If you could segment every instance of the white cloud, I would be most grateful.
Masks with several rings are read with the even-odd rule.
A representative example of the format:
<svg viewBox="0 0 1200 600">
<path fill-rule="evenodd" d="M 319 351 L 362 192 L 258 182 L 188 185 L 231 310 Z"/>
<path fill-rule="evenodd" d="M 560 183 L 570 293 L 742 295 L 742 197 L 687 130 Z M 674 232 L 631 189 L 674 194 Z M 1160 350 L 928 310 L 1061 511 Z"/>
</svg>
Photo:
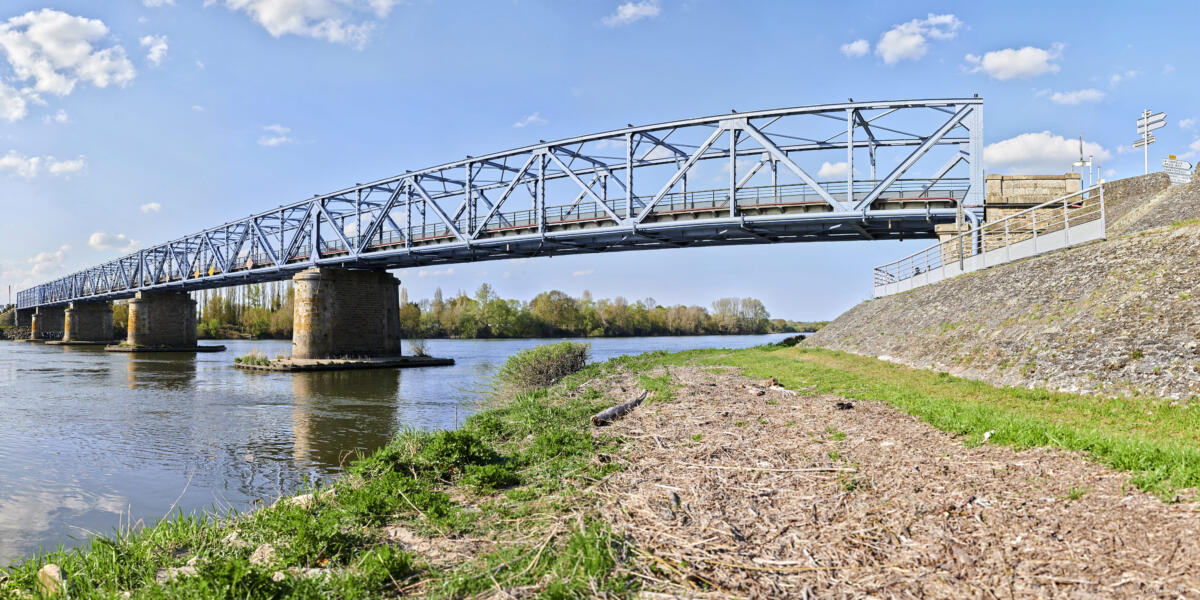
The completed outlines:
<svg viewBox="0 0 1200 600">
<path fill-rule="evenodd" d="M 8 171 L 18 176 L 29 179 L 37 176 L 44 167 L 51 175 L 62 176 L 77 172 L 86 167 L 86 160 L 84 156 L 71 160 L 61 161 L 51 156 L 43 157 L 22 155 L 15 150 L 11 150 L 0 158 L 0 172 Z"/>
<path fill-rule="evenodd" d="M 592 275 L 595 272 L 594 269 L 588 269 L 584 270 L 580 270 L 572 272 L 572 276 L 579 277 Z"/>
<path fill-rule="evenodd" d="M 840 50 L 843 55 L 851 58 L 864 56 L 870 51 L 870 45 L 868 41 L 864 39 L 859 39 L 840 46 Z"/>
<path fill-rule="evenodd" d="M 1175 66 L 1171 64 L 1167 64 L 1163 66 L 1162 72 L 1164 76 L 1169 76 L 1174 74 L 1176 70 Z"/>
<path fill-rule="evenodd" d="M 50 8 L 7 19 L 0 27 L 0 47 L 4 52 L 17 81 L 32 82 L 32 87 L 21 91 L 28 97 L 36 101 L 40 92 L 61 96 L 69 95 L 80 80 L 102 88 L 111 84 L 123 85 L 134 79 L 136 72 L 119 44 L 98 50 L 94 44 L 109 38 L 109 30 L 101 20 L 73 16 Z"/>
<path fill-rule="evenodd" d="M 278 124 L 263 126 L 264 131 L 269 132 L 261 137 L 256 141 L 260 146 L 269 147 L 274 147 L 290 143 L 294 143 L 294 139 L 288 136 L 292 129 Z"/>
<path fill-rule="evenodd" d="M 35 177 L 38 173 L 41 161 L 41 157 L 29 157 L 18 154 L 15 150 L 10 150 L 7 154 L 0 158 L 0 171 L 9 171 L 21 177 L 28 178 Z"/>
<path fill-rule="evenodd" d="M 1050 100 L 1058 104 L 1069 105 L 1077 105 L 1086 102 L 1095 102 L 1104 98 L 1105 93 L 1099 90 L 1092 88 L 1078 90 L 1065 92 L 1055 92 L 1050 96 Z"/>
<path fill-rule="evenodd" d="M 1018 49 L 1010 48 L 988 52 L 981 57 L 973 54 L 967 54 L 965 59 L 976 66 L 970 72 L 982 71 L 994 79 L 1001 80 L 1029 78 L 1059 71 L 1061 67 L 1053 62 L 1061 56 L 1064 45 L 1056 42 L 1049 50 L 1028 46 Z"/>
<path fill-rule="evenodd" d="M 17 90 L 7 86 L 0 80 L 0 117 L 12 122 L 23 119 L 27 114 L 27 102 L 24 96 Z"/>
<path fill-rule="evenodd" d="M 418 277 L 422 278 L 434 276 L 444 276 L 453 275 L 455 271 L 453 267 L 447 267 L 449 268 L 438 270 L 440 269 L 422 269 L 418 271 Z"/>
<path fill-rule="evenodd" d="M 65 124 L 69 122 L 69 116 L 67 111 L 60 109 L 53 115 L 45 115 L 42 121 L 47 124 L 55 123 L 60 124 Z"/>
<path fill-rule="evenodd" d="M 926 19 L 917 19 L 895 26 L 883 34 L 876 46 L 876 54 L 882 58 L 887 65 L 895 64 L 902 60 L 918 60 L 928 52 L 928 39 L 944 40 L 954 38 L 962 23 L 954 14 L 938 15 L 928 14 Z"/>
<path fill-rule="evenodd" d="M 161 210 L 161 204 L 157 202 L 151 202 L 149 203 L 143 204 L 139 207 L 142 213 L 159 213 Z"/>
<path fill-rule="evenodd" d="M 71 245 L 63 245 L 53 252 L 42 252 L 27 260 L 27 263 L 31 265 L 30 275 L 42 275 L 55 272 L 60 269 L 67 253 L 71 250 Z"/>
<path fill-rule="evenodd" d="M 1136 77 L 1139 73 L 1135 70 L 1127 70 L 1123 71 L 1120 71 L 1110 76 L 1109 81 L 1110 87 L 1115 87 L 1123 81 Z"/>
<path fill-rule="evenodd" d="M 1200 154 L 1200 139 L 1195 139 L 1189 146 L 1189 151 L 1181 154 L 1179 158 L 1187 160 L 1195 157 Z"/>
<path fill-rule="evenodd" d="M 375 26 L 375 21 L 361 18 L 360 13 L 370 13 L 379 18 L 384 18 L 400 0 L 207 0 L 206 5 L 221 3 L 231 10 L 244 12 L 276 38 L 286 35 L 298 35 L 351 46 L 360 49 L 366 44 Z"/>
<path fill-rule="evenodd" d="M 1183 129 L 1194 129 L 1198 121 L 1194 118 L 1185 118 L 1178 121 L 1178 126 Z"/>
<path fill-rule="evenodd" d="M 198 69 L 205 70 L 206 66 L 204 62 L 200 60 L 195 60 L 195 64 Z"/>
<path fill-rule="evenodd" d="M 1080 149 L 1078 139 L 1071 139 L 1046 131 L 1021 134 L 1015 137 L 988 145 L 984 148 L 984 160 L 985 168 L 992 170 L 1006 169 L 1010 172 L 1018 172 L 1032 174 L 1041 173 L 1066 173 L 1071 167 L 1072 163 L 1079 159 Z M 1084 141 L 1083 155 L 1091 156 L 1100 161 L 1106 161 L 1112 158 L 1112 154 L 1097 143 Z"/>
<path fill-rule="evenodd" d="M 167 35 L 148 35 L 140 38 L 139 42 L 142 47 L 147 48 L 147 60 L 155 66 L 159 66 L 165 58 L 168 50 Z"/>
<path fill-rule="evenodd" d="M 523 119 L 514 123 L 513 128 L 523 128 L 530 125 L 541 124 L 546 124 L 548 121 L 540 116 L 540 113 L 534 112 Z"/>
<path fill-rule="evenodd" d="M 160 7 L 170 5 L 172 6 L 175 5 L 175 0 L 143 0 L 143 5 L 147 7 Z"/>
<path fill-rule="evenodd" d="M 192 105 L 191 109 L 196 112 L 205 112 L 206 109 L 202 106 L 198 105 Z"/>
<path fill-rule="evenodd" d="M 100 232 L 95 232 L 89 238 L 88 243 L 90 247 L 96 250 L 106 250 L 115 248 L 122 252 L 128 252 L 138 247 L 141 243 L 136 240 L 131 239 L 124 234 L 112 234 Z"/>
<path fill-rule="evenodd" d="M 81 156 L 76 159 L 63 161 L 59 161 L 49 156 L 47 160 L 48 170 L 52 175 L 60 176 L 82 171 L 86 166 L 86 158 Z"/>
<path fill-rule="evenodd" d="M 826 178 L 839 177 L 843 178 L 847 176 L 848 172 L 848 163 L 843 161 L 834 163 L 824 162 L 819 169 L 818 173 L 818 177 Z"/>
<path fill-rule="evenodd" d="M 656 17 L 662 12 L 657 0 L 643 0 L 638 2 L 626 2 L 618 6 L 615 13 L 602 19 L 603 24 L 609 27 L 614 27 L 628 25 L 644 19 Z"/>
</svg>

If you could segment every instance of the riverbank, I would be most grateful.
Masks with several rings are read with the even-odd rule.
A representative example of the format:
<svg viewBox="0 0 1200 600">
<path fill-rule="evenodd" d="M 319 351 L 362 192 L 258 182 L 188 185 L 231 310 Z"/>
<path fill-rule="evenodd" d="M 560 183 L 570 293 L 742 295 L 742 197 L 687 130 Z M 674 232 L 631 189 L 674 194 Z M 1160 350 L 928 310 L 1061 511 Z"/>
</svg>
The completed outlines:
<svg viewBox="0 0 1200 600">
<path fill-rule="evenodd" d="M 548 391 L 532 392 L 473 416 L 456 432 L 404 432 L 331 485 L 216 524 L 185 516 L 82 550 L 47 555 L 11 572 L 5 589 L 35 590 L 38 569 L 50 561 L 60 566 L 75 597 L 212 597 L 370 597 L 414 594 L 433 597 L 632 596 L 640 592 L 720 596 L 909 593 L 931 597 L 960 597 L 964 590 L 1004 590 L 1011 596 L 1101 595 L 1170 596 L 1200 594 L 1200 581 L 1190 568 L 1200 556 L 1195 488 L 1200 482 L 1200 417 L 1193 408 L 1155 400 L 1132 402 L 1019 388 L 1005 388 L 821 349 L 764 347 L 745 350 L 708 350 L 618 358 L 588 368 Z M 652 392 L 646 403 L 610 427 L 596 428 L 587 420 L 594 412 L 638 395 L 642 388 Z"/>
</svg>

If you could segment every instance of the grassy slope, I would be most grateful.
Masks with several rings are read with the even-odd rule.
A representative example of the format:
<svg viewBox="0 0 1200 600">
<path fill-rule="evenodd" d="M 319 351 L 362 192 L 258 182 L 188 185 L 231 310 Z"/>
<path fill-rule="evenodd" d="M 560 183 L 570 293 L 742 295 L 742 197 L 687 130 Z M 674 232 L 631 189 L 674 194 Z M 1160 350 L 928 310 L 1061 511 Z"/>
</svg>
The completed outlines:
<svg viewBox="0 0 1200 600">
<path fill-rule="evenodd" d="M 135 598 L 362 598 L 414 593 L 436 597 L 463 597 L 501 587 L 533 586 L 545 597 L 583 597 L 604 591 L 618 597 L 632 595 L 640 585 L 621 565 L 632 552 L 590 515 L 589 484 L 616 467 L 596 457 L 619 450 L 619 442 L 589 429 L 588 416 L 616 401 L 584 387 L 586 380 L 617 370 L 643 372 L 659 365 L 734 365 L 753 378 L 776 377 L 787 387 L 804 393 L 831 393 L 858 400 L 887 402 L 973 444 L 991 430 L 990 442 L 1024 447 L 1045 446 L 1086 451 L 1101 462 L 1134 473 L 1134 483 L 1168 497 L 1178 489 L 1200 485 L 1200 408 L 1072 395 L 1019 388 L 1003 388 L 838 352 L 803 348 L 758 348 L 738 351 L 710 350 L 620 358 L 585 369 L 551 392 L 526 393 L 507 405 L 480 412 L 456 432 L 406 432 L 380 451 L 357 462 L 331 493 L 307 504 L 281 502 L 272 507 L 217 522 L 183 514 L 131 535 L 95 540 L 90 549 L 62 551 L 31 559 L 11 570 L 0 596 L 34 588 L 35 572 L 50 561 L 62 566 L 73 598 L 114 598 L 126 590 Z M 387 542 L 382 527 L 398 524 L 427 536 L 487 539 L 495 542 L 470 559 L 447 565 L 429 564 Z M 197 574 L 162 585 L 154 581 L 159 568 L 183 566 L 196 556 Z M 654 392 L 654 401 L 671 401 L 674 387 L 666 377 L 643 374 L 639 383 Z M 331 568 L 329 576 L 272 578 L 273 573 L 290 567 Z M 249 557 L 265 541 L 277 549 L 268 565 L 251 565 Z M 227 541 L 233 531 L 245 544 Z"/>
</svg>

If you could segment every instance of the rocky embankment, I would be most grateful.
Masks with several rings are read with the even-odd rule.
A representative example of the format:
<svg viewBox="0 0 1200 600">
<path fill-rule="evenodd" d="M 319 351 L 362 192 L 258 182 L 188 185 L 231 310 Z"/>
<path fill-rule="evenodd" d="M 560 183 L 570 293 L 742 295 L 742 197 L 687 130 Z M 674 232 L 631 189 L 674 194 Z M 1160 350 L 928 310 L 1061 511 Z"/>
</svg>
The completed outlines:
<svg viewBox="0 0 1200 600">
<path fill-rule="evenodd" d="M 983 270 L 904 293 L 861 303 L 812 336 L 804 343 L 869 355 L 1000 384 L 1047 387 L 1056 390 L 1136 396 L 1145 394 L 1179 400 L 1200 397 L 1200 220 L 1200 183 L 1158 189 L 1161 182 L 1150 176 L 1126 180 L 1124 192 L 1112 194 L 1108 240 Z"/>
</svg>

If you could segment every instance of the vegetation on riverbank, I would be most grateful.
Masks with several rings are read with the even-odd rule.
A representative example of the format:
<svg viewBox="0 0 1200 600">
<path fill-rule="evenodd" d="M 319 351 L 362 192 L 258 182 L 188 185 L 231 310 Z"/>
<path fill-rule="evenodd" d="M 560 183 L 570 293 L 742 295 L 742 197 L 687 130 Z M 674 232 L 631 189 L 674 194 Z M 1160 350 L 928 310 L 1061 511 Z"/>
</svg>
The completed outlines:
<svg viewBox="0 0 1200 600">
<path fill-rule="evenodd" d="M 588 416 L 612 403 L 594 390 L 578 391 L 579 384 L 606 367 L 594 364 L 553 390 L 527 390 L 498 406 L 480 412 L 455 431 L 405 431 L 384 448 L 353 463 L 345 475 L 332 485 L 314 488 L 251 513 L 214 520 L 179 513 L 153 527 L 92 540 L 90 549 L 58 550 L 12 567 L 0 589 L 0 597 L 37 591 L 38 569 L 50 562 L 61 568 L 71 598 L 154 598 L 370 598 L 420 593 L 436 597 L 460 597 L 486 591 L 499 582 L 506 586 L 543 586 L 546 597 L 577 597 L 603 590 L 625 596 L 638 584 L 613 569 L 626 552 L 601 522 L 578 509 L 581 490 L 616 467 L 594 460 L 598 453 L 615 451 L 618 442 L 588 431 Z M 470 550 L 467 560 L 439 549 L 439 545 Z"/>
<path fill-rule="evenodd" d="M 808 348 L 763 347 L 745 350 L 704 350 L 625 357 L 586 367 L 550 388 L 522 392 L 471 417 L 460 430 L 437 432 L 406 431 L 382 449 L 353 463 L 343 478 L 253 512 L 213 521 L 180 513 L 151 528 L 93 540 L 90 549 L 56 551 L 12 567 L 0 595 L 36 590 L 37 570 L 47 562 L 61 566 L 72 598 L 109 598 L 128 591 L 133 598 L 292 597 L 358 598 L 418 594 L 433 597 L 464 597 L 505 588 L 548 597 L 633 596 L 645 580 L 633 575 L 632 564 L 650 564 L 672 578 L 687 570 L 630 546 L 599 517 L 592 485 L 619 468 L 621 441 L 588 424 L 589 416 L 626 398 L 606 397 L 596 382 L 614 373 L 635 374 L 640 385 L 654 392 L 653 402 L 673 402 L 673 383 L 657 368 L 684 365 L 736 367 L 755 380 L 771 377 L 802 395 L 831 394 L 851 400 L 886 402 L 970 443 L 1006 444 L 1020 448 L 1040 446 L 1084 451 L 1100 462 L 1131 473 L 1135 484 L 1170 501 L 1200 483 L 1200 416 L 1192 406 L 1149 400 L 1137 402 L 989 385 L 839 352 Z"/>
<path fill-rule="evenodd" d="M 623 298 L 594 300 L 587 291 L 578 299 L 559 291 L 542 292 L 529 302 L 500 298 L 489 284 L 482 284 L 472 297 L 462 292 L 446 300 L 439 288 L 432 299 L 410 302 L 405 291 L 401 291 L 400 325 L 407 339 L 460 338 L 608 337 L 623 336 L 749 334 L 814 331 L 826 323 L 772 319 L 761 301 L 751 298 L 725 298 L 713 302 L 711 311 L 699 306 L 660 306 L 652 299 L 630 302 Z M 199 304 L 198 335 L 201 339 L 252 338 L 290 338 L 292 331 L 293 292 L 288 283 L 250 285 L 200 292 Z M 125 322 L 115 313 L 116 322 Z"/>
</svg>

